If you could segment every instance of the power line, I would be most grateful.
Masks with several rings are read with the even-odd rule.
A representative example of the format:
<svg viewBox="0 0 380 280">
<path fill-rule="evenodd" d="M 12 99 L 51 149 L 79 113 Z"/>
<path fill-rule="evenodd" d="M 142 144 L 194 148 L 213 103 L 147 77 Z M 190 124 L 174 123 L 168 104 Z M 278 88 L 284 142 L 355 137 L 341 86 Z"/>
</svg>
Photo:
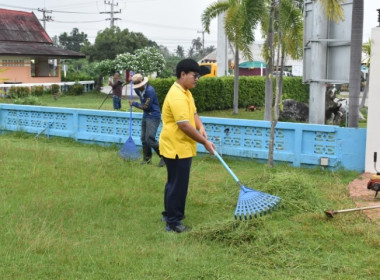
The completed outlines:
<svg viewBox="0 0 380 280">
<path fill-rule="evenodd" d="M 86 23 L 91 23 L 102 22 L 105 20 L 101 20 L 85 21 L 60 21 L 54 20 L 55 23 L 73 23 L 77 24 Z"/>
<path fill-rule="evenodd" d="M 9 5 L 4 4 L 0 3 L 1 5 L 2 6 L 10 8 L 20 9 L 25 10 L 37 11 L 41 11 L 43 9 L 37 9 L 29 7 L 25 7 Z M 94 15 L 99 13 L 84 12 L 66 11 L 53 10 L 49 10 L 49 12 L 60 13 L 80 14 L 92 14 Z"/>
</svg>

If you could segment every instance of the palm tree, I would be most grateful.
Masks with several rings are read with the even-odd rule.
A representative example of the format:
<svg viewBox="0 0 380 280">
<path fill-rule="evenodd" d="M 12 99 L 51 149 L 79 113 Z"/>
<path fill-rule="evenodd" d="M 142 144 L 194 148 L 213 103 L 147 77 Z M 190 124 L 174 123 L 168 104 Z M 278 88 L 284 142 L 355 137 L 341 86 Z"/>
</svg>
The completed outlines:
<svg viewBox="0 0 380 280">
<path fill-rule="evenodd" d="M 235 48 L 235 54 L 234 63 L 235 67 L 234 76 L 234 87 L 233 110 L 234 115 L 238 113 L 238 100 L 239 64 L 239 50 L 249 59 L 252 60 L 252 54 L 250 48 L 251 43 L 254 42 L 254 30 L 259 22 L 261 16 L 265 9 L 264 0 L 226 0 L 224 1 L 217 2 L 208 6 L 202 15 L 202 21 L 205 31 L 209 33 L 209 29 L 211 20 L 221 14 L 225 13 L 224 22 L 224 27 L 228 40 L 234 44 Z"/>
<path fill-rule="evenodd" d="M 289 54 L 292 58 L 297 59 L 302 56 L 303 30 L 303 21 L 302 12 L 298 6 L 297 3 L 292 0 L 278 0 L 278 5 L 276 5 L 276 1 L 272 0 L 271 5 L 271 12 L 269 17 L 264 17 L 262 22 L 263 34 L 266 34 L 265 30 L 268 30 L 268 39 L 264 51 L 264 56 L 270 66 L 267 70 L 266 81 L 266 92 L 272 92 L 273 60 L 274 47 L 277 46 L 277 60 L 276 65 L 278 74 L 280 66 L 280 75 L 277 74 L 276 82 L 276 91 L 274 108 L 272 108 L 273 93 L 271 93 L 269 98 L 266 98 L 265 111 L 265 120 L 271 120 L 271 128 L 268 157 L 268 164 L 271 168 L 273 165 L 273 160 L 274 140 L 275 130 L 279 117 L 280 106 L 282 94 L 282 87 L 283 81 L 282 76 L 284 65 L 285 56 Z"/>
<path fill-rule="evenodd" d="M 175 52 L 178 57 L 183 58 L 184 58 L 185 54 L 184 48 L 182 46 L 178 45 Z"/>
<path fill-rule="evenodd" d="M 279 6 L 274 11 L 279 19 L 275 24 L 277 33 L 274 34 L 274 45 L 278 45 L 281 44 L 280 62 L 279 66 L 281 70 L 278 78 L 279 80 L 279 96 L 282 97 L 282 92 L 284 61 L 287 55 L 294 59 L 298 59 L 302 57 L 303 37 L 303 18 L 302 11 L 299 7 L 299 3 L 292 0 L 282 0 Z M 264 120 L 270 120 L 272 106 L 272 98 L 268 99 L 265 105 L 265 113 Z M 264 15 L 262 22 L 262 33 L 266 35 L 269 28 L 270 16 L 265 17 Z M 264 57 L 268 60 L 269 49 L 270 45 L 266 42 L 264 50 Z M 268 80 L 267 86 L 269 87 L 273 82 L 269 81 Z M 279 35 L 279 26 L 281 26 L 281 35 Z M 268 76 L 273 73 L 268 73 Z M 275 3 L 271 4 L 275 6 Z"/>
<path fill-rule="evenodd" d="M 273 103 L 273 82 L 272 77 L 274 61 L 274 22 L 275 12 L 276 0 L 271 0 L 271 2 L 269 14 L 267 39 L 266 40 L 264 49 L 266 50 L 264 56 L 266 59 L 266 71 L 265 94 L 265 109 L 264 120 L 271 120 L 272 116 L 271 112 Z"/>
</svg>

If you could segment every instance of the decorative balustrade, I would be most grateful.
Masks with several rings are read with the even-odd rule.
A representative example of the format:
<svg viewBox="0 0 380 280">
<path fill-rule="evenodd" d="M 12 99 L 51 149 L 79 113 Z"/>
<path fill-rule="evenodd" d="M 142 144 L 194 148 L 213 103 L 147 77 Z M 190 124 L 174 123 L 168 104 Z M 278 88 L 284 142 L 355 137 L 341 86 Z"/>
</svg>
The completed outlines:
<svg viewBox="0 0 380 280">
<path fill-rule="evenodd" d="M 77 109 L 18 105 L 0 104 L 0 131 L 24 131 L 30 133 L 73 138 L 78 141 L 102 144 L 122 144 L 129 138 L 129 112 Z M 348 170 L 364 171 L 366 136 L 366 129 L 344 128 L 336 126 L 278 122 L 276 128 L 274 146 L 274 161 L 279 162 L 285 162 L 297 167 L 302 166 L 322 166 L 332 169 L 344 168 Z M 260 160 L 267 160 L 270 135 L 270 122 L 249 120 L 201 117 L 204 124 L 210 140 L 214 142 L 221 154 Z M 136 145 L 141 145 L 140 137 L 141 113 L 132 113 L 132 137 Z M 198 152 L 206 152 L 202 145 L 198 145 Z"/>
</svg>

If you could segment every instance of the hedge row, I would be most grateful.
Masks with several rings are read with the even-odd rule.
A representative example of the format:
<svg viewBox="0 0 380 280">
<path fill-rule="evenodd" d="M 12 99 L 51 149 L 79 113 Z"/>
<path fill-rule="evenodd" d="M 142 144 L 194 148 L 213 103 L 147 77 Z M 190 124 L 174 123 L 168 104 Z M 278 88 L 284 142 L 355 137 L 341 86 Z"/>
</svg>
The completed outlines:
<svg viewBox="0 0 380 280">
<path fill-rule="evenodd" d="M 233 99 L 234 77 L 208 77 L 206 78 L 201 78 L 195 88 L 191 90 L 199 112 L 205 111 L 229 109 L 233 108 Z M 243 76 L 239 78 L 239 108 L 245 108 L 249 105 L 253 105 L 257 107 L 264 107 L 265 103 L 265 77 L 257 76 Z M 298 77 L 283 77 L 283 100 L 290 98 L 300 102 L 308 102 L 309 96 L 309 86 L 302 83 L 302 78 Z M 155 89 L 157 93 L 159 101 L 162 106 L 166 94 L 176 79 L 174 78 L 168 78 L 164 79 L 156 79 L 149 82 Z"/>
</svg>

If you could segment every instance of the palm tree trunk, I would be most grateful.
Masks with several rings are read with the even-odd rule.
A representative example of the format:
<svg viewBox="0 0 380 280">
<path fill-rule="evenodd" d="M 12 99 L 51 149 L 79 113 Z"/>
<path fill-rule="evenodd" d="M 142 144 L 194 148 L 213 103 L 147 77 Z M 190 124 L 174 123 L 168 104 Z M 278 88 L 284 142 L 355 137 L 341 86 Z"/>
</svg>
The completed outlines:
<svg viewBox="0 0 380 280">
<path fill-rule="evenodd" d="M 276 69 L 277 73 L 276 80 L 276 88 L 275 103 L 274 108 L 271 108 L 271 114 L 273 114 L 273 118 L 271 118 L 271 126 L 269 146 L 268 159 L 268 166 L 273 168 L 274 164 L 274 156 L 275 134 L 275 129 L 278 122 L 279 117 L 280 99 L 280 94 L 281 90 L 280 85 L 282 76 L 283 68 L 281 68 L 281 75 L 277 74 L 279 73 L 279 68 L 281 52 L 281 22 L 280 18 L 281 10 L 281 0 L 279 0 L 279 8 L 277 23 L 278 21 L 278 31 L 277 35 L 278 37 L 277 54 Z"/>
<path fill-rule="evenodd" d="M 363 33 L 363 0 L 353 0 L 352 9 L 351 43 L 350 65 L 349 88 L 349 116 L 348 127 L 358 127 L 359 113 L 360 84 L 361 80 L 361 75 L 360 71 L 361 63 L 362 39 Z"/>
<path fill-rule="evenodd" d="M 235 44 L 235 59 L 234 64 L 235 62 L 234 71 L 234 89 L 233 106 L 233 114 L 238 114 L 238 97 L 239 79 L 239 51 L 237 46 Z"/>
<path fill-rule="evenodd" d="M 273 56 L 274 52 L 273 48 L 274 40 L 274 31 L 273 27 L 274 15 L 276 0 L 272 0 L 271 5 L 270 11 L 268 31 L 267 40 L 267 46 L 269 50 L 269 52 L 266 70 L 265 94 L 265 107 L 264 120 L 269 121 L 271 120 L 271 110 L 273 102 L 273 83 L 272 79 L 273 69 Z"/>
</svg>

